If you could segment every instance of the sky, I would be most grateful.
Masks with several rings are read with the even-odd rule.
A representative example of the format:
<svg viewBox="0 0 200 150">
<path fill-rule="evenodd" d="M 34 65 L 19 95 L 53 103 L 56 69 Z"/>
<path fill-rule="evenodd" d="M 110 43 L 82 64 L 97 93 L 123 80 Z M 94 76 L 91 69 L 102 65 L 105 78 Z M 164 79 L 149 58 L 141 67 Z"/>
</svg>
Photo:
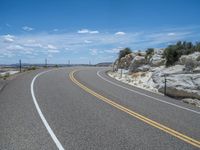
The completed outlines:
<svg viewBox="0 0 200 150">
<path fill-rule="evenodd" d="M 68 63 L 68 59 L 73 64 L 85 63 L 86 64 L 90 62 L 94 64 L 101 62 L 109 62 L 114 61 L 117 57 L 119 50 L 128 47 L 135 51 L 141 50 L 143 51 L 148 48 L 163 48 L 180 40 L 184 40 L 194 42 L 200 41 L 200 1 L 198 0 L 0 0 L 0 64 L 9 64 L 16 63 L 21 59 L 23 63 L 44 63 L 45 59 L 50 63 Z"/>
</svg>

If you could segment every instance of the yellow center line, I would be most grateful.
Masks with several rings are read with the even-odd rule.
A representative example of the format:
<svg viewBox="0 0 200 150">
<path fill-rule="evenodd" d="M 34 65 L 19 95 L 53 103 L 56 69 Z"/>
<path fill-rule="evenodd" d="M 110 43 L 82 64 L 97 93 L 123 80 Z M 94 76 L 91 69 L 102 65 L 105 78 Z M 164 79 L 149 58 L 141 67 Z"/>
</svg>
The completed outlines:
<svg viewBox="0 0 200 150">
<path fill-rule="evenodd" d="M 70 72 L 69 76 L 72 81 L 73 82 L 81 88 L 92 95 L 116 108 L 138 119 L 148 124 L 161 130 L 165 132 L 190 144 L 199 148 L 200 148 L 200 141 L 194 139 L 183 134 L 168 127 L 161 124 L 146 117 L 125 107 L 101 95 L 90 89 L 78 81 L 74 76 L 75 72 L 79 71 L 77 70 L 73 70 L 75 71 Z"/>
</svg>

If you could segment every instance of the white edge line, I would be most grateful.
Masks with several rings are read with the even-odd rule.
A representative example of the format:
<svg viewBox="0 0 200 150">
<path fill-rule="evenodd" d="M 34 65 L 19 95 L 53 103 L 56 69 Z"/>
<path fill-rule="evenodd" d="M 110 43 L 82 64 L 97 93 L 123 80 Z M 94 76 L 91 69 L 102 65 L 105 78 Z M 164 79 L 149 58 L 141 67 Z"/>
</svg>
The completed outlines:
<svg viewBox="0 0 200 150">
<path fill-rule="evenodd" d="M 193 110 L 188 108 L 177 105 L 173 103 L 168 102 L 154 97 L 148 95 L 134 90 L 128 88 L 115 83 L 101 76 L 100 73 L 102 71 L 106 71 L 104 70 L 99 70 L 97 73 L 98 76 L 102 79 L 112 84 L 122 88 L 138 94 L 141 95 L 142 95 L 155 100 L 160 102 L 164 102 L 163 103 L 177 107 L 181 109 L 187 110 L 194 113 L 199 114 L 200 114 L 200 112 L 198 111 Z"/>
<path fill-rule="evenodd" d="M 54 69 L 52 70 L 50 70 L 42 72 L 36 75 L 33 79 L 31 83 L 31 92 L 32 98 L 38 113 L 42 121 L 48 132 L 52 138 L 56 145 L 59 150 L 64 150 L 63 146 L 62 145 L 57 138 L 50 126 L 44 116 L 40 108 L 35 96 L 34 91 L 34 83 L 37 78 L 37 77 L 41 76 L 41 75 L 51 71 L 56 70 Z"/>
</svg>

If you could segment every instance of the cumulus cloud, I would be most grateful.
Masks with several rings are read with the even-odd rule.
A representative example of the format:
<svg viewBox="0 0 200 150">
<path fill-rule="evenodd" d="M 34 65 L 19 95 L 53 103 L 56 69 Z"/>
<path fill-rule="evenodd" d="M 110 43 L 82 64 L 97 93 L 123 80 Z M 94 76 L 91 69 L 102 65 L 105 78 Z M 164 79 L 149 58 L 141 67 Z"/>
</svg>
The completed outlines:
<svg viewBox="0 0 200 150">
<path fill-rule="evenodd" d="M 49 48 L 48 53 L 59 53 L 61 51 L 54 49 L 50 49 Z"/>
<path fill-rule="evenodd" d="M 78 30 L 77 33 L 82 34 L 88 33 L 92 34 L 96 34 L 100 32 L 96 30 L 94 31 L 87 29 L 80 29 L 82 30 Z"/>
<path fill-rule="evenodd" d="M 16 38 L 12 35 L 7 34 L 9 35 L 4 35 L 3 38 L 4 38 L 3 41 L 9 43 L 14 42 L 14 38 Z"/>
<path fill-rule="evenodd" d="M 20 45 L 11 45 L 5 48 L 8 50 L 25 50 L 23 49 L 25 48 Z"/>
<path fill-rule="evenodd" d="M 129 47 L 136 50 L 139 49 L 143 50 L 149 47 L 162 47 L 168 43 L 175 42 L 179 40 L 187 40 L 188 36 L 190 38 L 194 37 L 199 40 L 200 36 L 199 30 L 195 32 L 190 29 L 186 30 L 170 30 L 148 31 L 136 32 L 130 32 L 124 36 L 119 37 L 112 33 L 106 32 L 108 33 L 95 34 L 89 33 L 92 31 L 85 29 L 80 31 L 80 33 L 87 33 L 83 35 L 75 33 L 70 33 L 50 32 L 50 34 L 46 33 L 41 33 L 18 35 L 0 35 L 0 56 L 4 56 L 4 61 L 8 57 L 19 57 L 23 56 L 28 58 L 28 55 L 32 55 L 36 58 L 45 56 L 47 57 L 50 53 L 53 57 L 57 53 L 62 54 L 56 57 L 56 58 L 61 60 L 64 54 L 68 57 L 73 57 L 75 53 L 77 57 L 72 59 L 77 59 L 84 54 L 89 55 L 85 57 L 93 59 L 100 59 L 101 55 L 102 59 L 108 56 L 112 56 L 117 57 L 117 54 L 122 48 Z M 168 34 L 173 33 L 175 34 Z"/>
<path fill-rule="evenodd" d="M 54 45 L 48 44 L 47 47 L 48 49 L 52 49 L 53 50 L 57 49 Z"/>
<path fill-rule="evenodd" d="M 169 36 L 174 36 L 176 34 L 172 32 L 167 34 Z"/>
<path fill-rule="evenodd" d="M 127 33 L 123 32 L 119 31 L 121 32 L 116 32 L 115 35 L 125 35 Z"/>
<path fill-rule="evenodd" d="M 26 31 L 30 31 L 34 30 L 34 28 L 26 26 L 23 26 L 22 29 Z"/>
<path fill-rule="evenodd" d="M 83 34 L 84 33 L 89 33 L 89 30 L 87 29 L 80 29 L 82 30 L 78 30 L 77 33 Z"/>
<path fill-rule="evenodd" d="M 97 31 L 91 31 L 88 33 L 95 34 L 99 33 L 100 32 L 96 30 Z"/>
<path fill-rule="evenodd" d="M 88 44 L 93 42 L 89 40 L 84 40 L 84 42 Z"/>
</svg>

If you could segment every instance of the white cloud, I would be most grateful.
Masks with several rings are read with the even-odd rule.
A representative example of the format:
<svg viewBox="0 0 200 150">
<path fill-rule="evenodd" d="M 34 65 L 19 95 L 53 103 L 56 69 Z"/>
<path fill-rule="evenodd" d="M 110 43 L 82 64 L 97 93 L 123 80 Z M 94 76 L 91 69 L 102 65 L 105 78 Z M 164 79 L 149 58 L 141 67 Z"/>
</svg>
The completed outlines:
<svg viewBox="0 0 200 150">
<path fill-rule="evenodd" d="M 89 30 L 87 29 L 80 29 L 82 30 L 78 30 L 77 33 L 83 34 L 84 33 L 89 33 Z"/>
<path fill-rule="evenodd" d="M 81 30 L 83 34 L 84 33 L 88 33 L 83 36 L 79 34 L 75 33 L 70 33 L 50 32 L 50 34 L 46 33 L 41 33 L 18 35 L 0 35 L 0 55 L 5 57 L 3 58 L 10 57 L 18 57 L 22 55 L 28 56 L 29 55 L 36 55 L 39 57 L 44 55 L 48 56 L 48 54 L 52 54 L 52 55 L 57 53 L 64 54 L 68 57 L 73 57 L 77 56 L 76 59 L 78 58 L 87 52 L 88 58 L 94 56 L 97 61 L 97 56 L 100 57 L 100 56 L 104 57 L 111 56 L 117 57 L 117 54 L 122 48 L 129 47 L 135 50 L 141 49 L 141 50 L 145 49 L 149 47 L 161 47 L 166 44 L 175 42 L 179 40 L 185 40 L 193 38 L 199 39 L 200 37 L 199 31 L 195 32 L 192 30 L 168 30 L 149 31 L 143 32 L 145 31 L 139 32 L 130 32 L 125 36 L 119 37 L 110 32 L 98 34 L 90 34 L 91 31 L 87 29 Z M 173 36 L 166 36 L 170 33 L 174 33 Z M 54 58 L 64 56 L 60 55 Z M 3 55 L 6 54 L 7 56 Z"/>
<path fill-rule="evenodd" d="M 30 31 L 34 30 L 34 28 L 26 26 L 23 26 L 22 29 L 26 31 Z"/>
<path fill-rule="evenodd" d="M 49 49 L 48 52 L 49 53 L 59 53 L 61 51 L 53 49 Z"/>
<path fill-rule="evenodd" d="M 54 45 L 48 44 L 47 47 L 48 49 L 52 49 L 53 50 L 57 49 Z"/>
<path fill-rule="evenodd" d="M 99 31 L 91 31 L 88 33 L 95 34 L 99 33 Z"/>
<path fill-rule="evenodd" d="M 127 33 L 123 32 L 116 32 L 115 35 L 125 35 Z"/>
<path fill-rule="evenodd" d="M 84 40 L 84 42 L 88 44 L 93 42 L 89 40 Z"/>
<path fill-rule="evenodd" d="M 11 45 L 5 48 L 8 50 L 25 50 L 23 49 L 25 48 L 20 45 Z"/>
<path fill-rule="evenodd" d="M 4 35 L 3 38 L 4 38 L 3 41 L 9 43 L 14 42 L 14 38 L 16 38 L 12 35 L 7 34 L 9 35 Z"/>
<path fill-rule="evenodd" d="M 172 32 L 167 34 L 168 36 L 172 36 L 176 35 L 176 34 Z"/>
<path fill-rule="evenodd" d="M 82 30 L 78 30 L 77 33 L 82 34 L 88 33 L 92 34 L 96 34 L 100 32 L 96 30 L 94 31 L 86 29 L 80 29 Z"/>
</svg>

